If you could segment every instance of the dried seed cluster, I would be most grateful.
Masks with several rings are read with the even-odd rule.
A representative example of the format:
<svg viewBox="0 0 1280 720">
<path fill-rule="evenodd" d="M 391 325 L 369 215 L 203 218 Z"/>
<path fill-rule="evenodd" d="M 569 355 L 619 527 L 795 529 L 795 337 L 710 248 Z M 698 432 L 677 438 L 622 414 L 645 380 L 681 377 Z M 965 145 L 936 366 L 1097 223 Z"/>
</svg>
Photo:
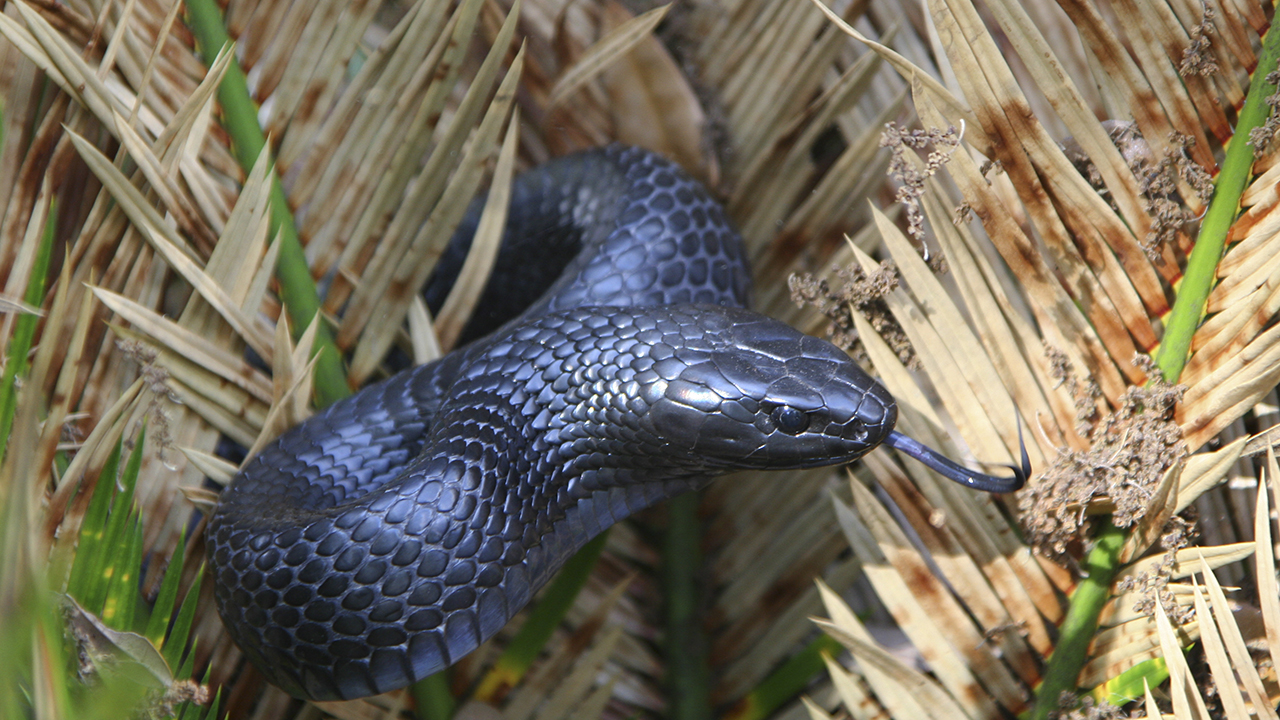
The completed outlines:
<svg viewBox="0 0 1280 720">
<path fill-rule="evenodd" d="M 868 274 L 855 264 L 845 267 L 833 266 L 831 273 L 842 281 L 841 289 L 833 290 L 827 279 L 818 279 L 808 273 L 792 275 L 789 279 L 792 300 L 800 307 L 813 306 L 831 321 L 826 334 L 832 343 L 851 354 L 861 362 L 868 361 L 865 352 L 858 343 L 859 338 L 851 313 L 860 312 L 891 347 L 900 361 L 909 368 L 918 369 L 919 363 L 906 335 L 883 301 L 883 297 L 898 286 L 899 280 L 895 264 L 884 260 L 874 272 Z"/>
<path fill-rule="evenodd" d="M 1207 76 L 1219 72 L 1220 68 L 1218 64 L 1211 54 L 1211 36 L 1215 31 L 1213 23 L 1215 12 L 1206 3 L 1202 5 L 1203 11 L 1201 22 L 1190 29 L 1190 43 L 1184 51 L 1179 67 L 1179 73 L 1184 77 L 1194 75 Z"/>
<path fill-rule="evenodd" d="M 1267 120 L 1262 126 L 1251 130 L 1249 143 L 1254 149 L 1255 156 L 1260 156 L 1271 142 L 1280 126 L 1280 90 L 1276 91 L 1263 100 L 1270 108 Z M 1270 86 L 1280 86 L 1280 69 L 1267 74 L 1263 82 Z"/>
<path fill-rule="evenodd" d="M 896 200 L 905 206 L 908 220 L 908 233 L 922 243 L 924 239 L 924 218 L 920 206 L 920 198 L 924 195 L 925 181 L 949 161 L 951 155 L 959 145 L 962 135 L 955 127 L 903 130 L 892 122 L 887 124 L 879 145 L 891 148 L 892 156 L 889 167 L 889 176 L 900 183 L 896 195 Z M 930 146 L 934 149 L 927 155 L 922 168 L 919 159 L 908 154 L 908 150 L 922 150 Z"/>
<path fill-rule="evenodd" d="M 1067 560 L 1085 534 L 1088 506 L 1103 496 L 1114 504 L 1111 521 L 1118 527 L 1128 527 L 1142 518 L 1152 493 L 1165 471 L 1188 452 L 1172 413 L 1186 388 L 1165 383 L 1144 355 L 1134 362 L 1156 380 L 1148 387 L 1131 387 L 1119 400 L 1119 408 L 1105 417 L 1097 418 L 1096 390 L 1072 376 L 1070 364 L 1059 354 L 1053 362 L 1054 377 L 1071 386 L 1080 411 L 1081 429 L 1092 445 L 1088 451 L 1064 450 L 1036 484 L 1020 495 L 1022 517 L 1030 542 L 1045 555 Z"/>
</svg>

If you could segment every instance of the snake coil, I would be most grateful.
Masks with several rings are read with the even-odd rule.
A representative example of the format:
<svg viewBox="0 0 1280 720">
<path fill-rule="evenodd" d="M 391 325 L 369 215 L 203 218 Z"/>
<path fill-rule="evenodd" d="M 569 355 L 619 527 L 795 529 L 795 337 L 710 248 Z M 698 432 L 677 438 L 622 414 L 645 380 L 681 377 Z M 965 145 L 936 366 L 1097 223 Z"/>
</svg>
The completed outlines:
<svg viewBox="0 0 1280 720">
<path fill-rule="evenodd" d="M 705 485 L 712 477 L 738 469 L 790 469 L 849 463 L 884 442 L 914 454 L 954 479 L 980 489 L 1006 491 L 1019 487 L 1029 471 L 1026 459 L 1008 480 L 967 471 L 894 431 L 895 400 L 839 349 L 746 309 L 750 285 L 745 249 L 716 202 L 678 167 L 646 151 L 614 146 L 555 160 L 517 178 L 500 258 L 467 337 L 485 337 L 429 365 L 414 367 L 331 406 L 279 437 L 246 463 L 223 494 L 207 526 L 207 542 L 217 605 L 227 631 L 270 681 L 296 696 L 317 700 L 350 699 L 400 688 L 453 663 L 498 631 L 579 547 L 610 525 L 657 501 Z M 424 292 L 437 307 L 462 264 L 479 213 L 475 204 Z"/>
</svg>

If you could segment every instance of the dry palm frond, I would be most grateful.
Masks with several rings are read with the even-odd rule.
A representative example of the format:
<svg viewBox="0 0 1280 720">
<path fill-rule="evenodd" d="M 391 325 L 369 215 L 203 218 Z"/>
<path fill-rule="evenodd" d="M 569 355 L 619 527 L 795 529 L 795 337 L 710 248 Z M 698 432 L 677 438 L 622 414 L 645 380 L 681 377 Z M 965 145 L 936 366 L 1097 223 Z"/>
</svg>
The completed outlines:
<svg viewBox="0 0 1280 720">
<path fill-rule="evenodd" d="M 1023 426 L 1038 470 L 1059 463 L 1026 493 L 1025 537 L 1008 502 L 968 492 L 877 450 L 847 483 L 826 471 L 722 480 L 701 498 L 704 600 L 710 685 L 697 690 L 732 717 L 991 717 L 1028 708 L 1071 626 L 1065 595 L 1092 593 L 1105 609 L 1082 671 L 1066 684 L 1108 699 L 1138 696 L 1169 672 L 1173 713 L 1190 718 L 1207 702 L 1231 718 L 1278 696 L 1256 648 L 1280 646 L 1269 506 L 1242 436 L 1280 421 L 1265 405 L 1278 379 L 1275 152 L 1261 152 L 1182 376 L 1186 395 L 1136 390 L 1151 368 L 1131 361 L 1159 343 L 1221 150 L 1269 67 L 1248 78 L 1270 10 L 1241 0 L 1186 3 L 929 0 L 923 3 L 692 0 L 634 16 L 618 2 L 469 0 L 390 3 L 233 0 L 223 7 L 236 51 L 196 46 L 192 31 L 213 2 L 154 0 L 14 3 L 0 15 L 5 134 L 0 160 L 0 334 L 11 344 L 12 428 L 0 469 L 0 611 L 29 607 L 28 579 L 57 586 L 116 440 L 149 426 L 136 484 L 143 547 L 164 557 L 183 534 L 206 477 L 226 481 L 230 465 L 213 457 L 222 435 L 251 448 L 306 414 L 310 387 L 341 394 L 310 350 L 334 342 L 349 358 L 347 382 L 365 383 L 394 344 L 425 360 L 439 350 L 418 291 L 490 165 L 498 164 L 488 239 L 495 239 L 504 181 L 514 165 L 613 140 L 642 144 L 676 159 L 720 191 L 756 262 L 758 307 L 803 328 L 850 340 L 900 401 L 902 429 L 967 461 L 1012 462 Z M 663 603 L 652 533 L 623 525 L 611 534 L 598 567 L 530 674 L 483 680 L 479 696 L 511 717 L 666 715 L 657 608 Z M 248 668 L 223 633 L 204 586 L 190 659 L 233 717 L 396 717 L 410 702 L 408 693 L 301 709 Z M 47 667 L 17 672 L 42 716 L 66 715 L 75 701 L 57 674 L 57 637 L 39 634 L 30 654 Z M 1104 515 L 1134 523 L 1132 533 L 1099 536 L 1127 586 L 1082 580 L 1072 562 L 1092 568 L 1090 521 Z M 828 657 L 807 616 L 826 610 L 831 632 L 859 662 L 853 671 Z M 466 282 L 438 320 L 445 347 L 480 285 Z M 454 669 L 453 687 L 470 687 L 498 652 L 487 647 Z M 1191 546 L 1175 515 L 1194 505 L 1217 522 L 1205 524 L 1202 547 Z M 1230 600 L 1211 573 L 1239 585 L 1251 553 L 1259 597 Z M 830 670 L 811 698 L 783 705 L 814 672 Z M 194 538 L 181 565 L 189 588 L 204 552 Z M 242 80 L 260 106 L 235 109 L 227 90 Z M 1203 633 L 1205 665 L 1185 664 L 1181 649 Z M 326 286 L 323 304 L 298 292 L 290 277 Z M 245 125 L 269 137 L 270 154 L 242 141 Z M 486 243 L 479 242 L 467 268 L 484 275 Z M 155 591 L 163 573 L 150 568 L 142 586 Z M 902 639 L 890 649 L 876 641 L 892 628 Z M 1176 461 L 1222 437 L 1223 448 Z M 793 304 L 793 291 L 823 311 Z M 859 599 L 855 616 L 838 595 Z"/>
<path fill-rule="evenodd" d="M 1126 389 L 1153 369 L 1129 363 L 1136 349 L 1152 350 L 1171 295 L 1161 282 L 1175 279 L 1187 246 L 1176 225 L 1202 208 L 1205 171 L 1216 171 L 1209 137 L 1224 140 L 1232 131 L 1220 108 L 1243 96 L 1240 70 L 1256 62 L 1245 17 L 1237 8 L 1211 4 L 1202 16 L 1158 4 L 1124 6 L 1150 23 L 1126 28 L 1145 76 L 1127 70 L 1133 61 L 1110 27 L 1086 3 L 1063 3 L 1080 34 L 1092 62 L 1117 70 L 1106 77 L 1103 111 L 1126 120 L 1124 98 L 1161 97 L 1164 111 L 1134 113 L 1143 140 L 1136 155 L 1103 126 L 1063 70 L 1075 47 L 1049 44 L 1032 18 L 1012 3 L 988 2 L 989 26 L 968 1 L 929 3 L 929 20 L 940 38 L 939 52 L 954 73 L 953 88 L 919 79 L 928 69 L 912 68 L 916 109 L 925 128 L 962 128 L 972 150 L 997 162 L 1003 175 L 991 175 L 962 150 L 933 168 L 953 181 L 958 194 L 931 180 L 920 198 L 956 278 L 959 293 L 938 285 L 891 222 L 878 222 L 886 248 L 899 264 L 904 288 L 889 295 L 889 307 L 916 349 L 930 397 L 912 392 L 917 379 L 899 371 L 893 354 L 867 348 L 873 362 L 904 406 L 903 424 L 925 437 L 945 426 L 932 409 L 941 407 L 979 459 L 1007 457 L 1011 433 L 1000 422 L 1015 406 L 1032 424 L 1045 457 L 1059 460 L 1024 496 L 1025 522 L 1053 555 L 1078 557 L 1091 513 L 1109 513 L 1113 523 L 1135 526 L 1132 536 L 1104 532 L 1088 557 L 1055 653 L 1091 659 L 1081 676 L 1055 677 L 1063 668 L 1009 652 L 968 663 L 984 694 L 1017 713 L 1027 698 L 1002 695 L 999 668 L 1008 665 L 1031 690 L 1042 671 L 1049 675 L 1037 698 L 1035 718 L 1058 709 L 1055 689 L 1100 688 L 1143 660 L 1166 658 L 1175 686 L 1175 714 L 1194 713 L 1206 678 L 1190 677 L 1179 647 L 1196 638 L 1200 624 L 1189 619 L 1194 595 L 1167 583 L 1190 574 L 1191 551 L 1214 557 L 1213 567 L 1251 556 L 1254 542 L 1180 549 L 1190 541 L 1174 516 L 1225 477 L 1241 446 L 1194 458 L 1195 469 L 1175 463 L 1181 452 L 1195 450 L 1257 404 L 1276 384 L 1267 327 L 1271 252 L 1259 249 L 1276 236 L 1247 213 L 1231 227 L 1232 255 L 1263 252 L 1242 265 L 1226 261 L 1192 348 L 1183 403 L 1167 391 Z M 929 502 L 919 502 L 867 462 L 936 565 L 930 573 L 911 554 L 894 556 L 904 539 L 887 535 L 853 544 L 870 577 L 901 575 L 913 592 L 883 599 L 901 624 L 948 617 L 942 607 L 911 612 L 910 595 L 960 597 L 971 615 L 907 634 L 950 696 L 963 702 L 975 689 L 942 669 L 952 652 L 970 652 L 972 631 L 1007 634 L 1007 617 L 1038 653 L 1047 654 L 1043 623 L 1059 619 L 1056 599 L 1028 615 L 1024 592 L 1010 593 L 989 564 L 952 571 L 954 550 L 934 540 L 942 529 L 971 544 L 983 534 L 964 521 L 973 511 L 947 507 L 932 482 L 916 481 Z M 1206 30 L 1196 22 L 1214 24 L 1231 42 L 1215 51 L 1229 71 L 1185 80 L 1165 72 L 1167 48 Z M 1040 92 L 1087 159 L 1086 175 L 1076 171 L 1029 108 Z M 1136 590 L 1114 598 L 1097 638 L 1076 619 L 1077 601 L 1089 594 L 1099 603 L 1126 585 Z M 1231 685 L 1252 671 L 1252 660 L 1239 654 L 1232 661 L 1210 649 L 1209 677 Z M 975 216 L 1017 281 L 1012 284 L 975 239 L 968 216 Z M 1246 195 L 1266 210 L 1268 155 L 1262 155 Z M 1015 48 L 1032 83 L 1020 82 L 995 45 L 994 31 Z M 875 499 L 861 491 L 863 499 L 847 516 L 874 528 Z M 994 537 L 1009 536 L 1009 522 L 996 513 L 979 526 Z M 1181 198 L 1187 209 L 1155 204 L 1157 190 Z M 1182 642 L 1172 640 L 1165 612 L 1181 617 Z M 1117 584 L 1091 582 L 1115 572 L 1117 562 L 1129 565 Z M 1028 552 L 1016 540 L 999 553 L 1010 560 Z M 940 210 L 962 199 L 964 213 L 957 222 Z M 1251 90 L 1265 96 L 1270 90 L 1258 71 Z M 1172 126 L 1196 140 L 1190 145 L 1169 135 Z M 1060 357 L 1050 365 L 1041 354 L 1043 342 Z M 988 709 L 969 706 L 969 717 L 990 717 Z M 1148 679 L 1157 682 L 1161 673 L 1147 662 Z M 933 573 L 948 585 L 929 590 Z M 1158 232 L 1174 242 L 1153 247 Z M 989 616 L 984 596 L 998 598 Z M 1027 310 L 1039 326 L 1028 333 Z"/>
</svg>

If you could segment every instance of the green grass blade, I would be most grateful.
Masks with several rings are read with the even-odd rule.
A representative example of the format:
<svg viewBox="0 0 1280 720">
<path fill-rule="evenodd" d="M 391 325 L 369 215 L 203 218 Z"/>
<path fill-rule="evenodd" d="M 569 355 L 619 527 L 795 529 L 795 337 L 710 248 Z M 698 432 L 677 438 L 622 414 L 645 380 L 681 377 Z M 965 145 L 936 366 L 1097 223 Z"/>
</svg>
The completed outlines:
<svg viewBox="0 0 1280 720">
<path fill-rule="evenodd" d="M 88 600 L 101 578 L 99 566 L 101 557 L 105 551 L 104 543 L 111 502 L 114 496 L 119 463 L 122 451 L 122 441 L 118 440 L 101 469 L 80 529 L 78 546 L 71 568 L 68 591 L 87 611 L 98 614 L 102 607 L 92 605 Z"/>
<path fill-rule="evenodd" d="M 145 421 L 140 428 L 121 477 L 121 485 L 127 495 L 127 502 L 131 505 L 137 480 L 140 473 L 143 450 L 146 438 L 146 426 Z"/>
<path fill-rule="evenodd" d="M 0 378 L 0 463 L 3 461 L 17 406 L 17 379 L 27 374 L 28 364 L 28 355 L 32 345 L 39 319 L 36 315 L 22 313 L 15 319 L 13 334 L 8 344 L 8 357 L 3 374 Z M 31 270 L 24 296 L 24 302 L 33 307 L 40 307 L 43 303 L 56 226 L 56 202 L 51 200 L 45 224 L 45 230 Z"/>
<path fill-rule="evenodd" d="M 13 626 L 20 643 L 10 647 L 30 648 L 34 661 L 30 667 L 27 687 L 37 696 L 32 704 L 36 712 L 29 716 L 50 717 L 72 717 L 75 698 L 72 694 L 73 676 L 65 670 L 70 666 L 57 604 L 52 595 L 43 588 L 36 588 L 28 597 L 28 608 L 32 610 L 27 619 L 34 622 L 35 628 L 28 624 Z M 13 717 L 26 717 L 29 713 L 23 713 Z"/>
<path fill-rule="evenodd" d="M 196 655 L 196 646 L 198 638 L 192 640 L 190 651 L 189 649 L 182 663 L 178 668 L 174 675 L 175 680 L 189 679 L 194 671 L 194 662 Z"/>
<path fill-rule="evenodd" d="M 166 570 L 144 634 L 158 648 L 163 648 L 167 629 L 175 607 L 182 571 L 183 560 L 185 553 L 186 538 L 184 532 L 173 552 Z"/>
<path fill-rule="evenodd" d="M 188 590 L 168 638 L 163 645 L 162 654 L 170 667 L 179 667 L 183 652 L 191 631 L 198 602 L 203 575 L 203 565 L 196 575 L 196 579 Z M 174 677 L 186 677 L 180 674 Z"/>
<path fill-rule="evenodd" d="M 722 720 L 763 720 L 783 705 L 792 700 L 808 686 L 814 677 L 824 672 L 825 666 L 822 655 L 834 656 L 843 652 L 844 648 L 838 641 L 826 635 L 821 635 L 771 674 L 722 716 Z"/>
<path fill-rule="evenodd" d="M 1097 701 L 1120 707 L 1144 697 L 1145 687 L 1157 688 L 1170 676 L 1166 660 L 1160 656 L 1140 663 L 1095 688 L 1090 694 Z"/>
<path fill-rule="evenodd" d="M 131 507 L 127 513 L 129 522 L 124 525 L 119 541 L 118 552 L 112 552 L 109 560 L 112 579 L 100 618 L 108 626 L 114 629 L 129 631 L 134 631 L 134 620 L 139 592 L 139 578 L 143 539 L 142 527 L 135 512 Z"/>
<path fill-rule="evenodd" d="M 212 707 L 217 703 L 223 688 L 219 687 L 212 703 L 207 706 L 197 706 L 191 701 L 185 701 L 181 703 L 174 715 L 175 720 L 183 720 L 187 718 L 195 719 L 203 716 Z M 203 682 L 204 678 L 195 676 L 190 667 L 194 665 L 195 649 L 195 641 L 192 645 L 192 652 L 188 653 L 188 659 L 174 676 L 176 680 L 192 680 L 196 682 Z M 185 669 L 188 674 L 182 674 Z"/>
<path fill-rule="evenodd" d="M 209 720 L 211 717 L 215 719 L 219 717 L 223 699 L 222 690 L 220 687 L 215 694 L 214 699 L 210 706 L 202 711 L 200 715 L 200 720 Z"/>
<path fill-rule="evenodd" d="M 100 566 L 97 572 L 99 579 L 89 597 L 90 605 L 85 608 L 96 614 L 113 627 L 124 628 L 115 626 L 109 618 L 115 616 L 114 610 L 109 611 L 106 604 L 111 589 L 115 584 L 114 575 L 123 570 L 119 562 L 122 552 L 128 549 L 130 527 L 133 523 L 133 503 L 138 469 L 141 461 L 141 453 L 145 438 L 145 425 L 135 443 L 120 479 L 120 489 L 112 503 L 112 509 L 107 520 L 107 528 L 101 544 Z"/>
</svg>

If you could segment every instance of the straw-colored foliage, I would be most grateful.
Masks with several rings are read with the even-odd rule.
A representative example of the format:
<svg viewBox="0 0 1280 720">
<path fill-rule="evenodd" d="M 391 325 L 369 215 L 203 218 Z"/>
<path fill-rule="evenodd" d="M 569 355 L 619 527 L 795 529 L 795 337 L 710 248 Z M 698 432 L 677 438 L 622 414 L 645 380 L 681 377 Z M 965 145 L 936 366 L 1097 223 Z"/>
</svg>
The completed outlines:
<svg viewBox="0 0 1280 720">
<path fill-rule="evenodd" d="M 707 702 L 726 718 L 996 718 L 1057 708 L 1041 686 L 1076 690 L 1092 705 L 1077 716 L 1108 717 L 1105 702 L 1131 701 L 1150 717 L 1276 717 L 1280 613 L 1271 517 L 1280 489 L 1270 443 L 1280 371 L 1280 162 L 1269 138 L 1232 137 L 1244 108 L 1268 95 L 1263 40 L 1273 8 L 1253 0 L 919 0 L 685 0 L 669 5 L 609 0 L 188 0 L 11 0 L 0 13 L 0 213 L 0 332 L 5 348 L 0 403 L 0 568 L 1 716 L 118 717 L 143 695 L 154 717 L 193 701 L 238 718 L 393 718 L 450 693 L 507 718 L 666 717 L 659 542 L 662 508 L 613 530 L 585 586 L 527 674 L 485 674 L 521 622 L 454 668 L 447 684 L 345 703 L 301 704 L 264 683 L 222 631 L 203 572 L 199 514 L 235 471 L 226 440 L 252 450 L 311 412 L 312 400 L 372 381 L 395 346 L 422 362 L 451 347 L 489 269 L 512 168 L 613 140 L 650 147 L 678 161 L 717 191 L 751 249 L 758 309 L 844 343 L 899 398 L 900 429 L 964 462 L 1015 463 L 1022 437 L 1036 471 L 1027 491 L 1000 499 L 966 490 L 881 449 L 850 470 L 740 476 L 715 483 L 700 500 L 703 604 Z M 1161 346 L 1199 233 L 1214 224 L 1213 194 L 1232 178 L 1245 189 L 1225 210 L 1225 250 L 1203 313 L 1194 308 L 1181 387 L 1150 381 L 1172 352 Z M 490 180 L 495 187 L 463 279 L 433 322 L 418 293 L 471 197 Z M 197 47 L 201 8 L 220 10 L 235 47 Z M 1076 633 L 1067 609 L 1090 592 L 1102 607 L 1097 626 Z M 257 109 L 237 114 L 224 94 L 244 76 Z M 1223 158 L 1246 141 L 1255 153 L 1240 171 Z M 266 133 L 268 152 L 250 155 L 245 127 Z M 1075 665 L 1049 656 L 1075 642 Z"/>
</svg>

